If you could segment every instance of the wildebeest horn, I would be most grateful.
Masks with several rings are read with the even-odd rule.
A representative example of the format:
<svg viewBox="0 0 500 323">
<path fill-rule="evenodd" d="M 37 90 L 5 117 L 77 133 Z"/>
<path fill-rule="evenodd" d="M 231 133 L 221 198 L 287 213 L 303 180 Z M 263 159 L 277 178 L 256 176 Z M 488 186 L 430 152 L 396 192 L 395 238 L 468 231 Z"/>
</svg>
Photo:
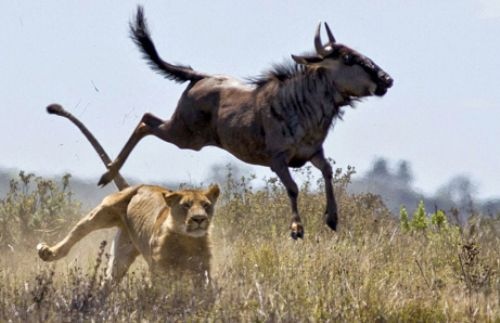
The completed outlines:
<svg viewBox="0 0 500 323">
<path fill-rule="evenodd" d="M 325 56 L 327 53 L 324 48 L 322 44 L 320 33 L 321 27 L 321 21 L 318 25 L 315 36 L 314 41 L 316 52 L 321 56 Z"/>
<path fill-rule="evenodd" d="M 325 28 L 329 39 L 329 43 L 330 45 L 335 43 L 336 41 L 327 23 L 325 21 L 324 25 L 325 23 Z"/>
<path fill-rule="evenodd" d="M 329 39 L 328 43 L 324 46 L 323 47 L 320 34 L 321 28 L 321 22 L 320 22 L 317 28 L 314 40 L 315 48 L 317 53 L 322 57 L 328 55 L 333 45 L 336 41 L 327 23 L 326 22 L 324 23 L 327 34 L 327 35 Z"/>
</svg>

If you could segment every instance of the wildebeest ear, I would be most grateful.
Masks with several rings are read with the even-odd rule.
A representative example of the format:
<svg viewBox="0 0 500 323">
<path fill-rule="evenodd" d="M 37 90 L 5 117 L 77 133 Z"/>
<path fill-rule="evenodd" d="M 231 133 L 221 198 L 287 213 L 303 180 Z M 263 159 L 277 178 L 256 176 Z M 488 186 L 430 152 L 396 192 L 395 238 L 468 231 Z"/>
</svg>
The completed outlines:
<svg viewBox="0 0 500 323">
<path fill-rule="evenodd" d="M 205 194 L 209 199 L 212 203 L 215 203 L 220 193 L 219 185 L 215 184 L 213 185 L 212 185 L 206 190 Z"/>
<path fill-rule="evenodd" d="M 182 197 L 182 195 L 177 192 L 169 192 L 171 193 L 167 193 L 164 195 L 165 201 L 168 207 L 172 207 L 177 204 L 178 204 L 180 200 Z"/>
<path fill-rule="evenodd" d="M 321 62 L 323 60 L 321 57 L 317 56 L 301 56 L 291 54 L 292 59 L 298 64 L 303 65 L 317 63 Z"/>
</svg>

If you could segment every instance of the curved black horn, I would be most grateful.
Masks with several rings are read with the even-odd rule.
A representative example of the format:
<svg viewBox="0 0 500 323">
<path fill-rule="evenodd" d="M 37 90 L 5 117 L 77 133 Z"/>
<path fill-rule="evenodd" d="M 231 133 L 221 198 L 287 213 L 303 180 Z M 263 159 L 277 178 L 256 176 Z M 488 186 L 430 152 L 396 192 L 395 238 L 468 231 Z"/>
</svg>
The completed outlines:
<svg viewBox="0 0 500 323">
<path fill-rule="evenodd" d="M 334 44 L 336 41 L 327 23 L 326 22 L 324 23 L 325 27 L 329 40 L 329 44 Z"/>
<path fill-rule="evenodd" d="M 320 33 L 321 27 L 321 21 L 318 25 L 314 39 L 314 43 L 316 51 L 320 56 L 324 56 L 328 53 L 324 48 L 322 44 Z"/>
</svg>

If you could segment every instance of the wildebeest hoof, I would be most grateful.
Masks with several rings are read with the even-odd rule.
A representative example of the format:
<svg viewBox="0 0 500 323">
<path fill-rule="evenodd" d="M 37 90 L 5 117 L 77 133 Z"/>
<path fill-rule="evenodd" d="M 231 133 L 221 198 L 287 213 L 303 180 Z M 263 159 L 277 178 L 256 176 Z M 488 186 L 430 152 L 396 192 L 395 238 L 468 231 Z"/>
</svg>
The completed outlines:
<svg viewBox="0 0 500 323">
<path fill-rule="evenodd" d="M 103 174 L 98 183 L 99 184 L 97 185 L 102 187 L 106 185 L 111 182 L 116 175 L 116 172 L 111 171 L 113 170 L 107 170 L 109 171 L 104 174 Z"/>
<path fill-rule="evenodd" d="M 336 231 L 337 225 L 337 214 L 336 214 L 333 216 L 328 216 L 328 213 L 326 216 L 326 223 L 332 230 Z"/>
<path fill-rule="evenodd" d="M 291 235 L 292 239 L 297 240 L 298 238 L 303 239 L 304 235 L 304 230 L 302 224 L 298 223 L 292 223 L 291 228 Z"/>
<path fill-rule="evenodd" d="M 38 252 L 39 257 L 43 260 L 45 261 L 49 261 L 53 260 L 54 256 L 53 252 L 52 251 L 49 246 L 45 243 L 39 243 L 36 248 Z"/>
</svg>

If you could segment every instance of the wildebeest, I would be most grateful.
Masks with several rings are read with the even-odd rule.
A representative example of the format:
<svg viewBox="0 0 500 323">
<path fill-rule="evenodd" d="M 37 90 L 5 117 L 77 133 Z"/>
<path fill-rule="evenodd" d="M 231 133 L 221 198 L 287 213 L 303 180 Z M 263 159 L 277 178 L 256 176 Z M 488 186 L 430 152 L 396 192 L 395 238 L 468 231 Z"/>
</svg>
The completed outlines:
<svg viewBox="0 0 500 323">
<path fill-rule="evenodd" d="M 327 204 L 326 209 L 326 224 L 335 231 L 337 224 L 337 208 L 333 190 L 331 166 L 325 157 L 322 145 L 334 119 L 339 116 L 341 107 L 352 104 L 361 98 L 374 95 L 383 96 L 393 83 L 393 79 L 370 59 L 344 45 L 337 43 L 329 27 L 325 22 L 328 41 L 324 46 L 320 36 L 321 22 L 318 26 L 314 40 L 316 53 L 304 55 L 292 55 L 293 62 L 278 65 L 247 83 L 226 75 L 211 75 L 195 71 L 190 66 L 173 65 L 160 58 L 151 39 L 142 8 L 139 5 L 135 19 L 130 25 L 131 37 L 138 46 L 150 66 L 165 77 L 180 83 L 189 81 L 170 120 L 163 120 L 149 113 L 145 114 L 116 159 L 108 167 L 108 171 L 100 178 L 99 185 L 105 185 L 113 179 L 139 141 L 147 135 L 153 135 L 184 149 L 199 150 L 205 146 L 217 146 L 229 152 L 242 161 L 252 164 L 268 166 L 275 172 L 286 188 L 292 208 L 291 234 L 294 239 L 303 237 L 304 232 L 297 206 L 298 188 L 289 171 L 289 167 L 300 167 L 309 161 L 322 172 L 325 182 Z"/>
</svg>

